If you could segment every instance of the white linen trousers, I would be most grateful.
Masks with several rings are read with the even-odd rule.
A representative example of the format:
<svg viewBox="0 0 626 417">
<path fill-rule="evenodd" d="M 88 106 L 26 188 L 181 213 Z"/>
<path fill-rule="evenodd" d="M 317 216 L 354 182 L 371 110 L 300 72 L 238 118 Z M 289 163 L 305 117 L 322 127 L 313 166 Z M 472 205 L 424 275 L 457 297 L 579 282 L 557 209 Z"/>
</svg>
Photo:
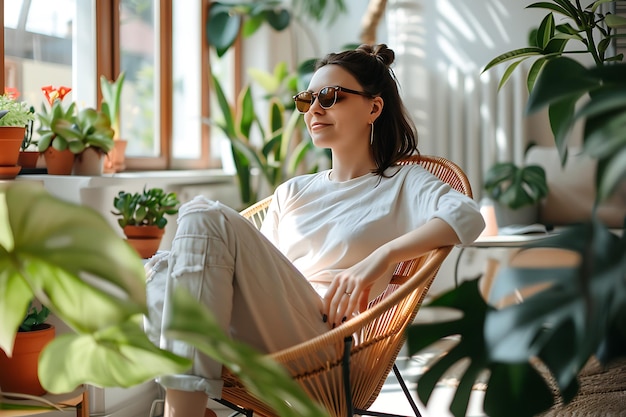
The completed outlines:
<svg viewBox="0 0 626 417">
<path fill-rule="evenodd" d="M 322 319 L 322 299 L 313 287 L 288 259 L 247 220 L 234 210 L 223 204 L 199 196 L 180 207 L 177 230 L 170 251 L 157 254 L 146 263 L 149 318 L 146 322 L 146 331 L 153 342 L 170 351 L 193 360 L 193 366 L 188 375 L 170 375 L 159 378 L 159 383 L 165 387 L 188 391 L 204 391 L 212 398 L 221 398 L 222 383 L 222 365 L 191 346 L 179 341 L 166 340 L 160 336 L 162 317 L 168 314 L 168 299 L 174 288 L 182 287 L 210 309 L 223 330 L 237 340 L 248 344 L 263 353 L 271 353 L 311 339 L 329 330 L 329 326 Z"/>
</svg>

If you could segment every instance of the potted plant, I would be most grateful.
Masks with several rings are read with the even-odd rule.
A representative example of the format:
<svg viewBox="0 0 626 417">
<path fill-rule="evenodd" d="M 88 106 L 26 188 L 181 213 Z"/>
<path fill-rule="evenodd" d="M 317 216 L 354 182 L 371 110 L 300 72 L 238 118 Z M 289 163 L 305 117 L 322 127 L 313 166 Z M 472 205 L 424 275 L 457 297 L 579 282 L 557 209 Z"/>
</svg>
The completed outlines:
<svg viewBox="0 0 626 417">
<path fill-rule="evenodd" d="M 90 208 L 62 200 L 51 195 L 38 183 L 14 182 L 0 185 L 0 321 L 0 350 L 11 356 L 17 329 L 26 315 L 31 301 L 35 297 L 43 302 L 58 319 L 73 331 L 57 335 L 44 349 L 40 356 L 38 371 L 42 386 L 51 394 L 70 393 L 83 383 L 99 387 L 130 387 L 152 380 L 161 375 L 183 373 L 191 367 L 191 361 L 163 350 L 153 344 L 144 331 L 143 320 L 149 314 L 146 302 L 146 278 L 142 261 L 134 250 L 123 241 L 102 215 Z M 288 417 L 324 415 L 279 365 L 248 347 L 234 342 L 220 328 L 207 310 L 189 294 L 180 291 L 174 315 L 177 327 L 187 329 L 187 340 L 196 340 L 199 349 L 223 363 L 247 381 L 250 388 L 283 416 Z M 0 410 L 3 409 L 3 396 L 14 394 L 0 391 Z M 41 409 L 51 410 L 50 405 L 41 405 Z"/>
<path fill-rule="evenodd" d="M 121 95 L 126 73 L 122 71 L 116 80 L 109 80 L 104 76 L 100 76 L 100 87 L 102 96 L 101 111 L 109 117 L 114 134 L 114 146 L 105 161 L 104 172 L 111 173 L 123 171 L 125 168 L 125 150 L 127 146 L 127 140 L 121 138 L 120 110 L 121 106 Z"/>
<path fill-rule="evenodd" d="M 168 220 L 165 216 L 177 214 L 180 203 L 175 192 L 166 193 L 162 188 L 144 188 L 142 192 L 132 193 L 121 191 L 114 198 L 113 205 L 115 209 L 112 213 L 119 217 L 118 223 L 126 236 L 127 240 L 137 251 L 142 258 L 149 258 L 157 252 Z"/>
<path fill-rule="evenodd" d="M 456 360 L 465 359 L 472 364 L 465 370 L 450 409 L 456 417 L 465 415 L 471 389 L 476 376 L 486 369 L 490 375 L 482 407 L 489 416 L 535 416 L 551 408 L 558 400 L 567 405 L 579 391 L 578 375 L 592 357 L 607 365 L 626 357 L 626 289 L 625 272 L 626 234 L 613 234 L 594 213 L 589 221 L 568 227 L 557 235 L 540 240 L 531 247 L 564 249 L 574 254 L 580 261 L 569 267 L 505 268 L 499 272 L 491 292 L 496 298 L 483 300 L 477 279 L 466 282 L 435 300 L 430 305 L 462 311 L 460 319 L 411 327 L 408 336 L 409 353 L 414 353 L 440 338 L 455 334 L 460 336 L 458 344 L 420 377 L 417 390 L 421 401 L 427 402 L 437 381 Z M 610 43 L 619 37 L 614 28 L 626 25 L 626 19 L 601 11 L 600 6 L 614 4 L 615 0 L 598 0 L 587 6 L 572 0 L 552 0 L 530 4 L 528 8 L 539 8 L 549 10 L 531 38 L 531 45 L 499 55 L 486 66 L 485 70 L 501 63 L 513 61 L 501 79 L 501 86 L 524 59 L 535 58 L 528 75 L 529 96 L 527 114 L 549 107 L 550 123 L 563 164 L 567 159 L 567 144 L 572 126 L 577 122 L 583 123 L 583 152 L 598 161 L 596 176 L 597 204 L 612 195 L 626 176 L 626 143 L 623 139 L 623 122 L 626 118 L 626 66 L 621 55 L 615 56 L 608 54 Z M 534 293 L 521 302 L 495 308 L 499 297 L 534 287 Z M 578 56 L 583 53 L 592 56 L 593 64 L 587 67 L 566 55 Z M 582 48 L 565 48 L 571 40 Z"/>
<path fill-rule="evenodd" d="M 512 162 L 500 162 L 493 165 L 487 172 L 485 176 L 484 187 L 488 198 L 493 202 L 498 226 L 502 227 L 515 224 L 522 225 L 534 224 L 537 220 L 540 201 L 547 196 L 548 192 L 545 170 L 540 165 L 533 165 L 519 166 Z"/>
<path fill-rule="evenodd" d="M 7 94 L 0 95 L 0 178 L 10 179 L 15 177 L 21 169 L 18 162 L 20 148 L 24 139 L 27 125 L 35 118 L 27 104 L 16 100 L 16 94 Z"/>
<path fill-rule="evenodd" d="M 23 140 L 21 145 L 20 152 L 18 159 L 18 163 L 22 168 L 22 172 L 25 168 L 30 169 L 36 168 L 38 159 L 40 155 L 37 149 L 38 142 L 33 139 L 34 119 L 28 122 Z M 34 107 L 30 105 L 30 111 L 34 116 L 35 112 Z"/>
<path fill-rule="evenodd" d="M 40 123 L 38 131 L 40 135 L 38 146 L 39 152 L 44 153 L 46 160 L 49 174 L 70 174 L 73 168 L 75 175 L 98 175 L 102 172 L 105 155 L 112 150 L 114 144 L 113 137 L 113 132 L 108 116 L 102 112 L 88 107 L 77 110 L 75 103 L 71 103 L 68 107 L 64 109 L 61 98 L 55 97 L 49 102 L 51 107 L 49 110 L 44 106 L 38 116 Z M 71 157 L 72 163 L 71 169 L 65 168 L 60 172 L 53 170 L 54 166 L 49 160 L 55 155 L 54 151 L 63 152 L 68 161 Z"/>
<path fill-rule="evenodd" d="M 26 315 L 19 327 L 15 340 L 11 357 L 7 356 L 4 351 L 0 350 L 0 368 L 2 372 L 0 376 L 0 390 L 7 392 L 16 392 L 34 395 L 43 395 L 46 391 L 41 385 L 38 375 L 38 359 L 42 350 L 55 337 L 55 329 L 53 325 L 45 322 L 50 312 L 47 307 L 43 306 L 39 309 L 31 302 Z"/>
<path fill-rule="evenodd" d="M 268 115 L 262 118 L 257 114 L 253 103 L 251 86 L 247 86 L 240 92 L 235 106 L 229 103 L 217 78 L 213 77 L 214 90 L 222 115 L 221 119 L 216 117 L 208 121 L 218 127 L 230 142 L 238 181 L 242 205 L 246 207 L 259 200 L 260 194 L 268 195 L 280 184 L 300 171 L 313 172 L 318 170 L 319 165 L 330 160 L 328 153 L 314 148 L 310 138 L 301 138 L 299 126 L 302 121 L 299 113 L 293 111 L 293 103 L 289 101 L 290 109 L 276 96 L 270 94 L 268 101 Z M 261 141 L 256 141 L 253 135 L 258 132 Z M 281 82 L 283 75 L 278 75 L 277 83 Z M 266 126 L 260 120 L 269 120 Z"/>
</svg>

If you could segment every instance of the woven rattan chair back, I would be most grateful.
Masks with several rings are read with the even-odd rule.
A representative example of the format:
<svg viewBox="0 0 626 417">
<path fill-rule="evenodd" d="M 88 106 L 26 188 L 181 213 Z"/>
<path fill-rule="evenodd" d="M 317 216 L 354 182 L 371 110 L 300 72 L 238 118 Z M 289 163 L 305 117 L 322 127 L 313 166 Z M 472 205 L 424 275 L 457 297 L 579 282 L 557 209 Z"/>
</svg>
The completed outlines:
<svg viewBox="0 0 626 417">
<path fill-rule="evenodd" d="M 371 302 L 367 310 L 341 326 L 311 340 L 285 350 L 269 355 L 283 365 L 308 394 L 326 408 L 330 416 L 345 417 L 351 408 L 361 414 L 370 407 L 378 395 L 404 342 L 404 334 L 407 327 L 412 323 L 425 296 L 442 263 L 452 248 L 447 247 L 434 250 L 424 256 L 399 264 L 390 285 L 379 297 Z M 402 161 L 400 165 L 419 164 L 456 190 L 471 197 L 472 193 L 470 184 L 464 172 L 454 163 L 442 157 L 418 155 Z M 275 416 L 274 412 L 259 399 L 253 397 L 232 374 L 225 370 L 224 375 L 225 384 L 221 398 L 248 411 L 248 415 Z M 240 212 L 259 228 L 271 200 L 269 197 Z M 348 360 L 351 394 L 346 397 L 343 365 Z M 345 340 L 352 340 L 348 355 L 344 356 Z"/>
</svg>

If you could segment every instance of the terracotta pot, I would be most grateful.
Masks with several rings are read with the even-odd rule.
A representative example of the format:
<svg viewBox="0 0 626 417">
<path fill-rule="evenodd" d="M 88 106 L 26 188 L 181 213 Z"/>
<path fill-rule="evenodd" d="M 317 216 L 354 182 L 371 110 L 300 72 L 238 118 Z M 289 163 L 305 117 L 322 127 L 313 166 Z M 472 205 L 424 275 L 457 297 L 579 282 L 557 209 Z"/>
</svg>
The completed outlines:
<svg viewBox="0 0 626 417">
<path fill-rule="evenodd" d="M 10 180 L 16 178 L 16 177 L 19 173 L 21 169 L 22 168 L 18 165 L 14 165 L 16 166 L 0 166 L 0 180 Z"/>
<path fill-rule="evenodd" d="M 20 151 L 18 158 L 18 164 L 23 168 L 32 169 L 36 168 L 38 159 L 40 155 L 39 151 Z"/>
<path fill-rule="evenodd" d="M 44 328 L 27 332 L 17 332 L 11 359 L 1 349 L 0 351 L 0 387 L 3 392 L 23 393 L 33 395 L 42 395 L 47 392 L 42 388 L 38 376 L 38 362 L 39 356 L 44 347 L 55 337 L 55 329 L 53 325 L 47 324 L 43 324 Z"/>
<path fill-rule="evenodd" d="M 0 166 L 14 166 L 18 165 L 18 159 L 21 145 L 23 141 L 25 133 L 25 127 L 12 127 L 2 126 L 0 129 Z"/>
<path fill-rule="evenodd" d="M 70 150 L 59 151 L 51 147 L 50 147 L 44 152 L 44 156 L 47 168 L 47 173 L 50 175 L 71 175 L 74 163 L 75 156 Z"/>
<path fill-rule="evenodd" d="M 154 255 L 158 250 L 164 233 L 164 229 L 161 229 L 156 226 L 125 226 L 123 230 L 128 242 L 137 252 L 142 258 L 147 259 Z"/>
<path fill-rule="evenodd" d="M 101 150 L 93 148 L 87 148 L 74 158 L 73 175 L 82 176 L 98 176 L 102 175 L 106 154 L 101 151 Z"/>
<path fill-rule="evenodd" d="M 128 142 L 122 139 L 116 139 L 114 142 L 114 148 L 107 155 L 105 159 L 104 168 L 103 173 L 112 173 L 124 171 L 126 167 L 125 164 L 125 154 Z"/>
</svg>

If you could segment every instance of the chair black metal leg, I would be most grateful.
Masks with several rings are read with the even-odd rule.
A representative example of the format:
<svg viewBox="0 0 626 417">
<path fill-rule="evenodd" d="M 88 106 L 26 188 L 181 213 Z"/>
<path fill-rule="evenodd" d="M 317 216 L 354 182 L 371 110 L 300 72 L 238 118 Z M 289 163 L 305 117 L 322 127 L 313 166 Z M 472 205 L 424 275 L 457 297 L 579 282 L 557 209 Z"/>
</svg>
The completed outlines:
<svg viewBox="0 0 626 417">
<path fill-rule="evenodd" d="M 415 402 L 409 391 L 403 378 L 396 364 L 394 362 L 393 369 L 394 373 L 403 391 L 415 414 L 415 417 L 422 417 Z"/>
<path fill-rule="evenodd" d="M 347 408 L 347 417 L 353 417 L 354 413 L 351 390 L 350 377 L 350 353 L 353 340 L 351 336 L 344 339 L 344 350 L 342 364 L 342 369 L 344 386 L 345 396 Z"/>
<path fill-rule="evenodd" d="M 410 404 L 413 411 L 416 417 L 422 417 L 416 404 L 412 397 L 404 380 L 400 372 L 395 363 L 394 362 L 393 369 L 394 373 L 396 377 L 405 396 Z M 404 417 L 399 415 L 380 412 L 368 410 L 355 409 L 354 412 L 358 415 L 364 415 L 378 417 Z"/>
<path fill-rule="evenodd" d="M 239 406 L 231 402 L 224 399 L 213 399 L 213 400 L 222 404 L 234 411 L 236 412 L 229 417 L 233 417 L 239 415 L 244 415 L 247 417 L 253 417 L 253 410 L 246 409 Z"/>
</svg>

